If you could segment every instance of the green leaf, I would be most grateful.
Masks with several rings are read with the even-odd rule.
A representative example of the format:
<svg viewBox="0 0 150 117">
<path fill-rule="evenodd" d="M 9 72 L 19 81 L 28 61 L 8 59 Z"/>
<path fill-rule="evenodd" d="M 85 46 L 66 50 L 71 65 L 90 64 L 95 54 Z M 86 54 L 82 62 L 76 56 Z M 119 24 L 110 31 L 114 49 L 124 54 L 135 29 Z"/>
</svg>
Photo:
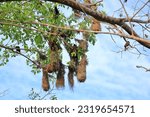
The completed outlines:
<svg viewBox="0 0 150 117">
<path fill-rule="evenodd" d="M 37 46 L 40 46 L 41 45 L 43 41 L 41 35 L 37 35 L 35 38 L 35 42 Z"/>
<path fill-rule="evenodd" d="M 92 45 L 95 45 L 96 41 L 96 39 L 95 34 L 92 33 L 92 35 L 91 33 L 88 39 L 89 41 Z"/>
</svg>

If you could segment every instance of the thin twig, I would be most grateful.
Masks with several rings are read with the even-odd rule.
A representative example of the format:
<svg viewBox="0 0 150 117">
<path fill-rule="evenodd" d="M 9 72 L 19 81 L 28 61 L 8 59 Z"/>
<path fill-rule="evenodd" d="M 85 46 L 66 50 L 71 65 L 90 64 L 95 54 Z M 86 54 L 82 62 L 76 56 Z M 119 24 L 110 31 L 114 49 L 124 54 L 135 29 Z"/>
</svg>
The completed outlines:
<svg viewBox="0 0 150 117">
<path fill-rule="evenodd" d="M 129 22 L 131 28 L 132 34 L 133 36 L 133 27 L 131 23 L 131 21 L 127 12 L 121 0 L 119 0 L 121 4 L 126 15 Z"/>
<path fill-rule="evenodd" d="M 149 72 L 150 70 L 150 69 L 147 68 L 142 66 L 136 66 L 137 68 L 141 68 L 145 69 L 146 72 Z"/>
<path fill-rule="evenodd" d="M 131 19 L 132 19 L 144 8 L 150 1 L 148 0 L 137 12 L 133 15 Z"/>
<path fill-rule="evenodd" d="M 54 85 L 44 96 L 39 99 L 40 100 L 46 99 L 44 98 L 51 94 L 54 89 Z"/>
<path fill-rule="evenodd" d="M 1 97 L 5 96 L 8 91 L 8 89 L 5 90 L 1 92 L 0 93 L 0 97 Z"/>
</svg>

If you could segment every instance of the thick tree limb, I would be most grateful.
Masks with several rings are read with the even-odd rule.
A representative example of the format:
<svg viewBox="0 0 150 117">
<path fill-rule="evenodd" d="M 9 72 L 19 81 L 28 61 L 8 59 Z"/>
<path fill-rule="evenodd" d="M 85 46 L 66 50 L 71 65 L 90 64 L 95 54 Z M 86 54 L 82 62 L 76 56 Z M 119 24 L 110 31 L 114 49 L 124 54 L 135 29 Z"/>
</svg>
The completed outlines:
<svg viewBox="0 0 150 117">
<path fill-rule="evenodd" d="M 129 22 L 130 19 L 130 22 L 141 23 L 145 23 L 143 24 L 147 23 L 150 23 L 150 19 L 146 20 L 134 19 L 129 18 L 129 20 L 126 18 L 120 18 L 120 19 L 125 21 L 123 22 Z"/>
</svg>

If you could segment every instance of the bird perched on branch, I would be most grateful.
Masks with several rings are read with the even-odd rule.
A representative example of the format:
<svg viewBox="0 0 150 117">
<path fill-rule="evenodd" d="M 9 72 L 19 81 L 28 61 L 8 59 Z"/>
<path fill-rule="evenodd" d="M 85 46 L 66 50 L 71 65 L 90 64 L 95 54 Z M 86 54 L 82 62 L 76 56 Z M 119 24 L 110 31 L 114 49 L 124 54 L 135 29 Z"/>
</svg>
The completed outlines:
<svg viewBox="0 0 150 117">
<path fill-rule="evenodd" d="M 56 5 L 54 8 L 54 12 L 55 18 L 59 18 L 58 17 L 60 14 L 58 9 Z"/>
<path fill-rule="evenodd" d="M 21 50 L 19 46 L 16 46 L 15 48 L 17 53 L 18 51 L 20 54 Z"/>
</svg>

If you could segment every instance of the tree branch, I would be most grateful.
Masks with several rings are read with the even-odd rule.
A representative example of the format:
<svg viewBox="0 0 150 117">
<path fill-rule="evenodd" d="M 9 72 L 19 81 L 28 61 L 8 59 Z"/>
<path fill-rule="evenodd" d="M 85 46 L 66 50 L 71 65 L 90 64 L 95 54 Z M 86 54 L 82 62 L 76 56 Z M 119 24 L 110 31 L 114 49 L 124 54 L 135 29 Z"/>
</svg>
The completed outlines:
<svg viewBox="0 0 150 117">
<path fill-rule="evenodd" d="M 137 66 L 135 67 L 145 69 L 146 72 L 149 72 L 150 70 L 150 69 L 147 68 L 142 66 Z"/>
<path fill-rule="evenodd" d="M 100 21 L 112 24 L 114 24 L 112 25 L 116 24 L 124 29 L 128 34 L 133 35 L 137 37 L 141 37 L 139 35 L 126 24 L 123 19 L 119 18 L 117 18 L 105 15 L 101 13 L 97 12 L 93 10 L 88 7 L 86 7 L 86 5 L 80 3 L 72 0 L 44 0 L 46 1 L 55 2 L 69 6 L 74 9 L 78 10 L 91 16 Z M 145 43 L 145 41 L 143 41 L 144 39 L 142 40 L 137 41 L 142 45 L 150 49 L 150 45 L 149 43 Z M 24 0 L 1 0 L 0 2 L 15 1 L 26 1 Z"/>
<path fill-rule="evenodd" d="M 129 19 L 131 22 L 140 23 L 150 23 L 150 19 L 146 20 L 134 19 L 129 18 Z M 125 21 L 123 22 L 129 22 L 128 19 L 124 18 L 119 18 Z"/>
<path fill-rule="evenodd" d="M 0 97 L 1 97 L 5 96 L 8 91 L 8 90 L 9 89 L 5 90 L 2 92 L 0 92 Z"/>
<path fill-rule="evenodd" d="M 132 19 L 144 8 L 150 1 L 150 0 L 148 0 L 137 12 L 133 15 L 131 19 Z"/>
<path fill-rule="evenodd" d="M 13 48 L 6 46 L 0 44 L 0 47 L 10 50 L 15 53 L 19 54 L 27 59 L 37 66 L 39 68 L 40 68 L 42 67 L 38 65 L 40 64 L 38 64 L 34 61 L 30 59 L 30 58 L 23 54 L 19 52 L 14 50 L 16 48 Z"/>
<path fill-rule="evenodd" d="M 134 35 L 126 35 L 121 33 L 117 33 L 113 32 L 115 33 L 108 32 L 96 31 L 88 30 L 80 29 L 76 29 L 68 27 L 63 27 L 55 25 L 44 23 L 32 21 L 30 22 L 21 22 L 24 24 L 36 24 L 38 25 L 52 27 L 58 29 L 71 30 L 77 32 L 85 32 L 90 33 L 105 34 L 118 35 L 118 36 L 127 38 L 132 39 L 136 41 L 144 43 L 146 45 L 150 45 L 150 40 L 147 40 Z M 5 20 L 11 22 L 10 23 L 2 22 L 0 22 L 0 24 L 7 25 L 18 26 L 16 27 L 25 28 L 26 30 L 26 27 L 25 27 L 21 25 L 17 24 L 19 22 L 16 20 L 12 20 L 14 21 L 9 20 Z M 45 31 L 29 28 L 27 28 L 28 29 L 36 31 L 42 33 L 44 36 L 46 33 Z M 58 32 L 52 33 L 48 32 L 47 34 L 52 35 L 58 36 L 60 35 L 56 33 Z M 131 28 L 127 25 L 123 26 L 126 28 Z M 11 23 L 12 21 L 14 23 Z M 2 19 L 4 20 L 6 19 Z"/>
</svg>

